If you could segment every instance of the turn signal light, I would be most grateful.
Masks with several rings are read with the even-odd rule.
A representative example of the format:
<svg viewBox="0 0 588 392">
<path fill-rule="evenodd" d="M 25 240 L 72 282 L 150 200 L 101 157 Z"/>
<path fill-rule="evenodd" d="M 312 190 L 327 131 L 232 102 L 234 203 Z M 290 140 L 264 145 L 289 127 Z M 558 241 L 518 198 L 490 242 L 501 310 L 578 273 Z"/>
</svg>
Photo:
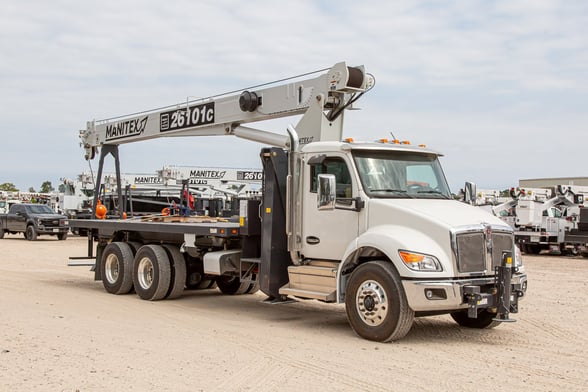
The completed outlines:
<svg viewBox="0 0 588 392">
<path fill-rule="evenodd" d="M 399 254 L 405 263 L 417 263 L 423 260 L 424 259 L 424 255 L 406 252 L 404 251 L 400 251 Z"/>
<path fill-rule="evenodd" d="M 415 271 L 419 271 L 438 272 L 442 271 L 443 269 L 439 261 L 436 257 L 429 255 L 407 251 L 400 250 L 398 253 L 405 265 L 410 269 Z"/>
</svg>

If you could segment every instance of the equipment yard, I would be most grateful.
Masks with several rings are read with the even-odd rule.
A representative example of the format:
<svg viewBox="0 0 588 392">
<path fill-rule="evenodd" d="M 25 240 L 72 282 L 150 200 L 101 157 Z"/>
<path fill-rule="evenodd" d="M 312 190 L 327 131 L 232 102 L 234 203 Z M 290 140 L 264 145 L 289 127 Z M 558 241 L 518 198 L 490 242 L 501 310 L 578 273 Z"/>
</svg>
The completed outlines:
<svg viewBox="0 0 588 392">
<path fill-rule="evenodd" d="M 376 343 L 356 337 L 349 327 L 344 305 L 328 305 L 314 300 L 272 305 L 263 303 L 264 294 L 226 296 L 215 290 L 186 291 L 179 299 L 153 302 L 140 300 L 135 294 L 117 296 L 106 293 L 101 282 L 94 280 L 87 267 L 67 267 L 68 257 L 85 255 L 87 251 L 87 238 L 73 236 L 62 242 L 48 236 L 31 243 L 19 235 L 7 234 L 1 242 L 0 279 L 0 391 L 93 391 L 114 390 L 137 391 L 343 391 L 440 391 L 506 390 L 571 391 L 588 390 L 588 333 L 588 303 L 585 297 L 588 286 L 588 258 L 543 255 L 524 256 L 525 267 L 531 281 L 515 323 L 505 323 L 492 330 L 467 329 L 458 326 L 449 315 L 418 318 L 404 339 L 388 344 Z"/>
</svg>

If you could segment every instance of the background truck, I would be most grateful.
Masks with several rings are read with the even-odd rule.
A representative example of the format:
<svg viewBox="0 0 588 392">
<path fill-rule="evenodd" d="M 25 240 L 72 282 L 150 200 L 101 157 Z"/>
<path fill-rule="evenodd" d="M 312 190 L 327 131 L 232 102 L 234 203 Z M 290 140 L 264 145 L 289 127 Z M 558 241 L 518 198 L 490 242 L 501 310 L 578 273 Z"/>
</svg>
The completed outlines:
<svg viewBox="0 0 588 392">
<path fill-rule="evenodd" d="M 0 214 L 0 238 L 4 238 L 5 233 L 15 234 L 16 233 L 24 233 L 26 239 L 32 241 L 36 240 L 38 235 L 51 235 L 56 236 L 60 240 L 65 240 L 69 229 L 67 216 L 58 214 L 45 204 L 31 204 L 23 203 L 21 204 L 13 204 L 10 208 L 7 214 Z"/>
<path fill-rule="evenodd" d="M 504 221 L 510 224 L 515 230 L 515 239 L 521 250 L 526 253 L 537 254 L 544 250 L 566 254 L 578 254 L 577 247 L 569 245 L 565 239 L 566 233 L 577 228 L 577 221 L 580 207 L 584 203 L 588 188 L 584 187 L 560 185 L 552 189 L 536 188 L 530 188 L 511 190 L 511 200 L 500 205 L 493 207 L 493 211 Z"/>
<path fill-rule="evenodd" d="M 128 294 L 133 288 L 141 299 L 154 300 L 177 297 L 187 288 L 210 287 L 214 282 L 222 293 L 231 295 L 251 293 L 260 289 L 273 302 L 283 302 L 293 297 L 344 304 L 351 327 L 360 337 L 381 342 L 402 339 L 411 328 L 414 317 L 448 313 L 462 327 L 489 328 L 510 320 L 526 290 L 527 277 L 514 241 L 513 229 L 491 214 L 453 199 L 439 162 L 439 152 L 404 141 L 383 139 L 371 142 L 342 140 L 343 113 L 374 85 L 374 78 L 359 67 L 339 63 L 316 77 L 231 95 L 217 96 L 104 122 L 90 122 L 80 133 L 87 160 L 100 153 L 98 175 L 100 179 L 105 157 L 112 155 L 120 187 L 119 144 L 162 137 L 228 135 L 269 144 L 260 151 L 263 175 L 261 198 L 241 201 L 239 216 L 227 219 L 194 216 L 184 204 L 180 213 L 146 219 L 123 219 L 123 211 L 116 211 L 120 219 L 73 220 L 72 226 L 86 228 L 89 232 L 88 258 L 95 259 L 94 274 L 112 294 Z M 286 136 L 249 127 L 243 124 L 293 115 L 303 115 L 296 127 L 288 126 Z M 95 209 L 100 218 L 107 211 Z"/>
<path fill-rule="evenodd" d="M 584 206 L 579 208 L 579 218 L 577 224 L 577 228 L 572 229 L 568 232 L 566 232 L 565 237 L 566 246 L 574 250 L 575 253 L 581 254 L 585 257 L 588 257 L 588 206 Z"/>
</svg>

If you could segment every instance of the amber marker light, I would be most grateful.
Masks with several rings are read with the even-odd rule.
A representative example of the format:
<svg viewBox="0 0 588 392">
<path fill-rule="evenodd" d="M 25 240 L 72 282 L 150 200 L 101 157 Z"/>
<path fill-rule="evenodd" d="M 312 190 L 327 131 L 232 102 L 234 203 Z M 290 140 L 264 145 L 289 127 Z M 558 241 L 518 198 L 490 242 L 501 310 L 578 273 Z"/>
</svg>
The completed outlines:
<svg viewBox="0 0 588 392">
<path fill-rule="evenodd" d="M 411 253 L 403 251 L 400 251 L 399 254 L 405 263 L 409 264 L 413 263 L 417 263 L 423 260 L 424 259 L 424 255 Z"/>
</svg>

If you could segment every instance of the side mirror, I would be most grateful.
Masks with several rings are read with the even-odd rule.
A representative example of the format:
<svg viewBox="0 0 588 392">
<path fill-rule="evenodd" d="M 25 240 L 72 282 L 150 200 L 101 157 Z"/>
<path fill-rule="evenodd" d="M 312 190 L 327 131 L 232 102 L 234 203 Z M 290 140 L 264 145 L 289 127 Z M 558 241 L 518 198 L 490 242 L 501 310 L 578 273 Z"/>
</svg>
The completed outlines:
<svg viewBox="0 0 588 392">
<path fill-rule="evenodd" d="M 464 192 L 464 201 L 467 203 L 472 205 L 475 204 L 476 198 L 477 189 L 476 188 L 476 184 L 472 182 L 467 182 L 465 183 Z"/>
<path fill-rule="evenodd" d="M 317 206 L 319 210 L 331 210 L 335 209 L 336 193 L 335 195 L 336 187 L 336 180 L 334 174 L 318 174 L 318 187 Z"/>
</svg>

